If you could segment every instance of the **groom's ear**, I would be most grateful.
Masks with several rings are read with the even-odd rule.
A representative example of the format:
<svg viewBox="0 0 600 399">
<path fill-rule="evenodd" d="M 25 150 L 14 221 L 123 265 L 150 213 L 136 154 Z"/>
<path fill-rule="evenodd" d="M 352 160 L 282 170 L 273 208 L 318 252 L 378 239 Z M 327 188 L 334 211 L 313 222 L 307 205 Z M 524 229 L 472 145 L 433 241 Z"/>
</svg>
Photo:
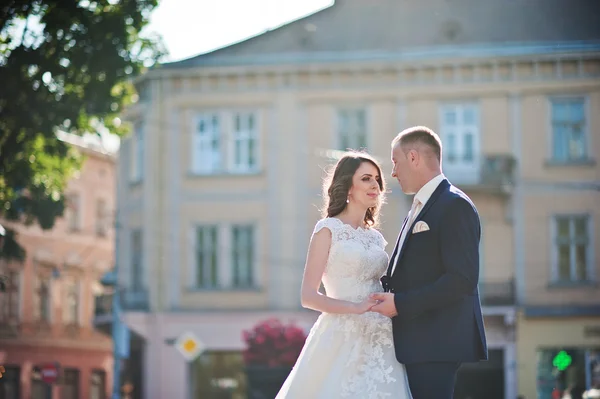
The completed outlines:
<svg viewBox="0 0 600 399">
<path fill-rule="evenodd" d="M 419 154 L 418 153 L 415 149 L 410 149 L 407 155 L 408 160 L 412 162 L 418 159 Z"/>
</svg>

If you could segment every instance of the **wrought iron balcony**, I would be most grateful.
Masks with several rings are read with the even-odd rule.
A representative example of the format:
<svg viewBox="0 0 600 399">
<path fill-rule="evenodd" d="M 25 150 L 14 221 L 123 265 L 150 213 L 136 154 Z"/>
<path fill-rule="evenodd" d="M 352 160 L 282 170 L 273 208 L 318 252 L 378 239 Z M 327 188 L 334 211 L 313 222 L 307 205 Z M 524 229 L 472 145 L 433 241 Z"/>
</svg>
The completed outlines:
<svg viewBox="0 0 600 399">
<path fill-rule="evenodd" d="M 499 194 L 510 194 L 514 181 L 514 174 L 516 161 L 512 155 L 508 154 L 489 154 L 482 155 L 480 163 L 470 168 L 464 166 L 458 167 L 448 162 L 444 162 L 444 172 L 452 183 L 464 190 L 489 192 Z"/>
<path fill-rule="evenodd" d="M 499 281 L 480 281 L 479 284 L 480 299 L 483 306 L 514 306 L 516 303 L 516 296 L 514 280 L 510 279 L 511 280 Z"/>
<path fill-rule="evenodd" d="M 119 304 L 122 311 L 149 311 L 149 303 L 148 292 L 146 289 L 136 288 L 119 288 Z M 115 295 L 115 291 L 109 288 L 104 293 L 95 297 L 95 320 L 96 324 L 111 321 Z"/>
<path fill-rule="evenodd" d="M 139 288 L 124 288 L 120 290 L 120 304 L 123 311 L 149 311 L 149 294 L 147 288 Z"/>
<path fill-rule="evenodd" d="M 114 295 L 114 293 L 110 292 L 105 292 L 105 293 L 95 296 L 94 301 L 94 307 L 95 324 L 101 323 L 104 321 L 108 321 L 112 316 L 112 310 Z"/>
</svg>

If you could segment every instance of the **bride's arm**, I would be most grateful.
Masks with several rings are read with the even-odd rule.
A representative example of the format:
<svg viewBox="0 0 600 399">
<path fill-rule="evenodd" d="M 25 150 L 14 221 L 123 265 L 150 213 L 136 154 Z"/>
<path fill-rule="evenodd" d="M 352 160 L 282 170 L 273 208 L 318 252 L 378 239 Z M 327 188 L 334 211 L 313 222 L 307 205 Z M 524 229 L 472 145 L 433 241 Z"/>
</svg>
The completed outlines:
<svg viewBox="0 0 600 399">
<path fill-rule="evenodd" d="M 319 292 L 320 285 L 322 277 L 327 261 L 332 238 L 331 231 L 327 228 L 323 228 L 313 236 L 309 245 L 308 253 L 303 278 L 301 290 L 301 303 L 303 307 L 318 311 L 325 313 L 348 314 L 361 314 L 369 310 L 376 303 L 368 301 L 358 303 L 331 298 Z"/>
</svg>

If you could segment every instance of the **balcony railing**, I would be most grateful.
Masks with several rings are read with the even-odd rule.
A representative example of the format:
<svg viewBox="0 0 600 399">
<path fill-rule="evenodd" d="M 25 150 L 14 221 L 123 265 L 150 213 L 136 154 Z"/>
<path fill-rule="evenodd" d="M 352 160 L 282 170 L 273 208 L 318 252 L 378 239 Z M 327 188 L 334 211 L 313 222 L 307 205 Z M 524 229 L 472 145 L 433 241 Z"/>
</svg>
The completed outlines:
<svg viewBox="0 0 600 399">
<path fill-rule="evenodd" d="M 119 303 L 122 311 L 149 311 L 149 302 L 148 291 L 145 289 L 120 288 L 119 291 Z M 115 296 L 114 291 L 109 291 L 95 297 L 95 316 L 97 320 L 108 318 L 112 316 L 112 310 Z"/>
<path fill-rule="evenodd" d="M 444 171 L 452 183 L 466 190 L 486 191 L 506 194 L 510 193 L 514 180 L 514 174 L 516 162 L 512 155 L 508 154 L 493 154 L 488 155 L 483 155 L 481 163 L 473 168 L 456 168 L 448 164 Z"/>
<path fill-rule="evenodd" d="M 516 297 L 514 280 L 501 281 L 481 281 L 479 284 L 479 288 L 481 303 L 484 306 L 512 306 L 516 304 Z"/>
<path fill-rule="evenodd" d="M 112 309 L 114 294 L 112 293 L 104 293 L 95 297 L 94 300 L 95 311 L 94 309 L 94 314 L 96 318 L 101 318 L 110 317 L 112 314 Z"/>
<path fill-rule="evenodd" d="M 146 288 L 125 288 L 120 290 L 120 302 L 121 308 L 125 311 L 149 311 L 149 296 L 148 292 Z"/>
</svg>

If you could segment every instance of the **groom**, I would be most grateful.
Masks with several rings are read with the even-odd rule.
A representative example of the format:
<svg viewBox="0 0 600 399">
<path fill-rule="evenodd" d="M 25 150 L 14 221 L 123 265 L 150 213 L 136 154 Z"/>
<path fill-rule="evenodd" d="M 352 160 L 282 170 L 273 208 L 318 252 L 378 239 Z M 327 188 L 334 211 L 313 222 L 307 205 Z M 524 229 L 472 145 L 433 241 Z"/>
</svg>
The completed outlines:
<svg viewBox="0 0 600 399">
<path fill-rule="evenodd" d="M 370 295 L 379 302 L 372 310 L 392 318 L 396 359 L 405 365 L 413 399 L 452 399 L 457 370 L 462 362 L 475 362 L 487 359 L 487 347 L 478 291 L 480 223 L 476 208 L 467 195 L 449 183 L 441 171 L 442 147 L 439 136 L 427 127 L 418 126 L 404 130 L 392 142 L 393 177 L 397 178 L 404 193 L 414 195 L 413 205 L 404 222 L 386 274 L 381 279 L 385 292 Z"/>
</svg>

